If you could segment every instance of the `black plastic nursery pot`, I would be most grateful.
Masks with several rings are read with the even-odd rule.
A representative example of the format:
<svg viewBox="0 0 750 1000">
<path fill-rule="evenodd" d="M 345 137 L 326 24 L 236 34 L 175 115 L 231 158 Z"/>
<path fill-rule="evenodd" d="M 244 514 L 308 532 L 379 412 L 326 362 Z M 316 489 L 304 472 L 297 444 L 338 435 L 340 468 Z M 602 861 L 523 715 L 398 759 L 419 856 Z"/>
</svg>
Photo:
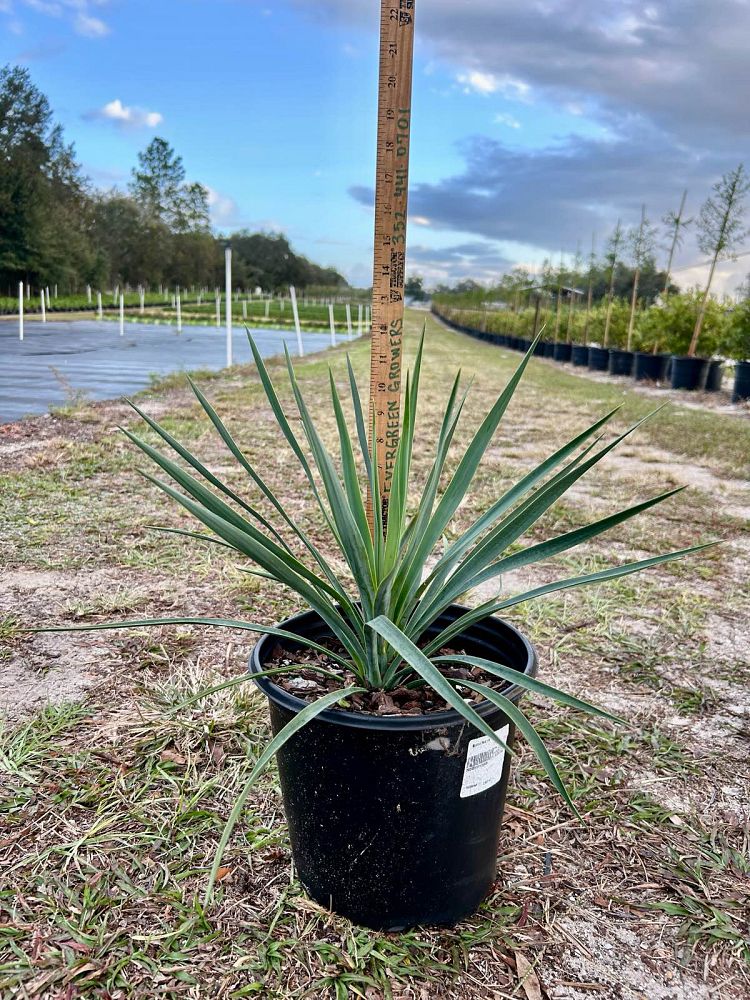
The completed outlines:
<svg viewBox="0 0 750 1000">
<path fill-rule="evenodd" d="M 723 362 L 719 359 L 714 359 L 709 362 L 704 389 L 707 392 L 717 392 L 721 390 L 723 378 Z"/>
<path fill-rule="evenodd" d="M 589 347 L 589 369 L 597 371 L 608 371 L 609 357 L 610 352 L 608 348 L 596 347 Z"/>
<path fill-rule="evenodd" d="M 686 356 L 672 356 L 671 389 L 696 390 L 704 389 L 709 363 L 708 359 Z"/>
<path fill-rule="evenodd" d="M 750 361 L 740 361 L 736 363 L 732 402 L 739 402 L 750 399 Z"/>
<path fill-rule="evenodd" d="M 520 351 L 524 353 L 528 352 L 528 351 L 531 346 L 531 340 L 524 338 L 516 338 L 517 348 Z"/>
<path fill-rule="evenodd" d="M 472 914 L 488 893 L 496 877 L 497 850 L 511 759 L 498 745 L 472 728 L 453 709 L 419 716 L 376 716 L 337 709 L 324 711 L 289 740 L 276 757 L 296 872 L 308 893 L 316 902 L 362 925 L 382 930 L 398 930 L 422 924 L 452 925 Z M 537 659 L 534 648 L 516 628 L 491 616 L 450 641 L 451 647 L 504 663 L 531 677 L 537 673 Z M 274 734 L 307 705 L 266 678 L 255 681 L 268 698 Z M 331 633 L 316 612 L 306 612 L 281 623 L 280 629 L 318 639 Z M 487 701 L 474 707 L 506 744 L 511 746 L 515 729 L 505 714 Z M 294 642 L 266 635 L 257 643 L 250 660 L 251 674 L 261 671 L 278 643 L 291 650 Z M 432 637 L 467 610 L 454 604 L 426 632 Z M 516 704 L 523 693 L 515 684 L 497 688 Z"/>
<path fill-rule="evenodd" d="M 612 349 L 609 354 L 608 373 L 618 376 L 630 377 L 633 373 L 634 361 L 634 353 L 628 350 Z"/>
<path fill-rule="evenodd" d="M 545 343 L 542 341 L 538 341 L 535 346 L 534 351 L 534 356 L 539 356 L 543 357 L 545 354 Z"/>
<path fill-rule="evenodd" d="M 635 381 L 644 381 L 661 382 L 665 380 L 670 356 L 666 354 L 655 354 L 648 352 L 636 352 L 633 373 Z"/>
<path fill-rule="evenodd" d="M 554 360 L 561 362 L 568 362 L 571 360 L 572 344 L 563 342 L 557 342 L 554 347 Z"/>
<path fill-rule="evenodd" d="M 584 367 L 589 365 L 589 347 L 586 345 L 572 345 L 571 360 L 573 365 Z"/>
<path fill-rule="evenodd" d="M 544 356 L 548 358 L 554 358 L 555 350 L 555 343 L 547 340 L 544 344 Z"/>
</svg>

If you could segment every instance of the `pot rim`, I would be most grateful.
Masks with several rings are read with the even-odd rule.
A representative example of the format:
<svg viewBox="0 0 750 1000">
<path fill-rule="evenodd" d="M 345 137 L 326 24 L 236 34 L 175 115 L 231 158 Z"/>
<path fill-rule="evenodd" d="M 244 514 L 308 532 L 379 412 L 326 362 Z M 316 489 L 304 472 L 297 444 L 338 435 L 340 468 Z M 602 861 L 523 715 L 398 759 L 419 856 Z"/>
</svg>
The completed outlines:
<svg viewBox="0 0 750 1000">
<path fill-rule="evenodd" d="M 401 732 L 442 728 L 458 725 L 469 725 L 468 721 L 454 709 L 430 713 L 426 715 L 401 715 L 379 716 L 342 709 L 326 709 L 314 719 L 355 728 Z M 277 637 L 264 633 L 253 648 L 249 659 L 248 670 L 259 689 L 278 706 L 297 714 L 311 703 L 285 691 L 269 677 L 254 677 L 262 668 L 259 656 L 264 644 L 279 641 Z M 538 660 L 535 648 L 522 632 L 509 622 L 494 616 L 488 616 L 469 628 L 475 628 L 490 624 L 513 635 L 521 644 L 526 654 L 526 662 L 522 673 L 530 678 L 537 674 Z M 319 617 L 315 611 L 308 610 L 285 620 L 277 626 L 290 632 L 303 619 Z M 500 687 L 496 690 L 510 700 L 521 696 L 524 689 L 510 682 L 503 682 L 505 686 Z M 497 707 L 487 699 L 471 707 L 482 717 L 497 711 Z M 470 609 L 464 605 L 453 604 L 446 611 L 454 609 L 462 614 Z"/>
</svg>

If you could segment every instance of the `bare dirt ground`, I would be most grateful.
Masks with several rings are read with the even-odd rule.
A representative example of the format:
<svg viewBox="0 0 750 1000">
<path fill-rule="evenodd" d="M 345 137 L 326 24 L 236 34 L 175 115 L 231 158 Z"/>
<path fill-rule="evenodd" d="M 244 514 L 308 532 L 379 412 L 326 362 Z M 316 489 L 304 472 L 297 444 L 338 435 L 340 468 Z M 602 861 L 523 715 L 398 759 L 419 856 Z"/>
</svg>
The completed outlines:
<svg viewBox="0 0 750 1000">
<path fill-rule="evenodd" d="M 411 1000 L 590 1000 L 741 1000 L 750 994 L 749 888 L 750 446 L 742 421 L 681 409 L 645 425 L 557 505 L 531 535 L 535 541 L 683 483 L 691 488 L 570 555 L 503 578 L 508 594 L 571 574 L 715 539 L 722 543 L 700 555 L 595 589 L 563 593 L 515 608 L 510 618 L 527 630 L 540 652 L 540 677 L 619 713 L 627 727 L 607 726 L 533 700 L 529 712 L 557 760 L 585 821 L 574 818 L 549 786 L 531 753 L 523 749 L 514 772 L 493 892 L 476 917 L 455 929 L 424 929 L 388 936 L 354 927 L 307 900 L 294 878 L 276 778 L 270 772 L 252 796 L 226 858 L 216 904 L 205 913 L 197 903 L 226 816 L 267 730 L 264 702 L 244 684 L 177 711 L 176 706 L 205 684 L 242 673 L 252 643 L 238 634 L 182 626 L 145 631 L 28 635 L 21 626 L 174 615 L 236 616 L 271 624 L 296 607 L 268 583 L 243 575 L 217 549 L 149 530 L 150 525 L 190 526 L 135 473 L 138 463 L 114 425 L 137 423 L 123 403 L 103 403 L 0 428 L 0 495 L 5 529 L 0 540 L 0 707 L 8 725 L 0 740 L 3 787 L 0 817 L 0 994 L 4 997 L 303 997 Z M 617 401 L 625 403 L 614 429 L 641 415 L 644 398 L 534 362 L 478 477 L 472 500 L 458 513 L 456 534 L 510 482 Z M 249 368 L 208 380 L 206 390 L 252 459 L 262 459 L 270 482 L 322 546 L 327 543 L 263 406 L 257 378 Z M 519 358 L 448 332 L 430 320 L 422 417 L 423 470 L 457 358 L 475 380 L 463 443 Z M 240 490 L 244 486 L 186 390 L 172 381 L 148 397 L 145 408 Z M 322 412 L 328 359 L 343 389 L 343 353 L 302 363 L 300 385 Z M 356 367 L 365 377 L 367 344 L 352 347 Z M 322 428 L 333 442 L 334 423 L 325 415 Z"/>
</svg>

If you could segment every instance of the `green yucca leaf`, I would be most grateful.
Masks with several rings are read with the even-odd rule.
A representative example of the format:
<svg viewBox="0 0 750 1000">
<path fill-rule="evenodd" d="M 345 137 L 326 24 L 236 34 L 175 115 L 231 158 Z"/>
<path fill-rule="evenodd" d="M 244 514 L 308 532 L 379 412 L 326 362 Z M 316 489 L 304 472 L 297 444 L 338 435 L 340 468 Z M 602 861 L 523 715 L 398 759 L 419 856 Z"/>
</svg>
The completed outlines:
<svg viewBox="0 0 750 1000">
<path fill-rule="evenodd" d="M 573 548 L 644 512 L 686 489 L 684 486 L 675 488 L 657 496 L 577 529 L 572 530 L 547 541 L 530 546 L 493 564 L 483 571 L 469 584 L 470 588 L 476 587 L 490 579 L 521 567 L 547 559 Z"/>
<path fill-rule="evenodd" d="M 486 672 L 524 689 L 554 700 L 566 706 L 589 714 L 598 716 L 614 723 L 626 724 L 625 721 L 601 709 L 527 675 L 511 667 L 479 657 L 459 653 L 434 657 L 434 663 L 459 663 L 480 668 Z"/>
<path fill-rule="evenodd" d="M 558 770 L 543 741 L 536 731 L 532 724 L 515 703 L 500 693 L 485 685 L 468 680 L 454 682 L 480 694 L 486 699 L 503 711 L 522 733 L 544 768 L 552 784 L 577 817 L 581 817 L 560 776 Z"/>
<path fill-rule="evenodd" d="M 224 540 L 255 561 L 264 569 L 306 600 L 321 616 L 357 663 L 363 664 L 363 650 L 358 636 L 352 631 L 351 622 L 344 618 L 330 601 L 321 580 L 317 587 L 292 566 L 278 557 L 268 546 L 258 542 L 250 535 L 172 488 L 154 477 L 144 474 L 147 479 L 171 497 Z"/>
<path fill-rule="evenodd" d="M 366 617 L 372 613 L 372 599 L 375 589 L 375 577 L 374 554 L 370 534 L 365 540 L 360 534 L 339 477 L 329 454 L 318 433 L 295 376 L 290 356 L 285 346 L 285 353 L 291 386 L 309 445 L 322 480 L 339 538 L 341 550 L 358 585 Z"/>
<path fill-rule="evenodd" d="M 288 514 L 284 506 L 278 499 L 262 477 L 248 460 L 205 395 L 188 375 L 188 381 L 201 406 L 208 416 L 217 432 L 230 452 L 248 474 L 265 497 L 315 559 L 331 585 L 337 590 L 341 599 L 346 599 L 345 591 L 330 565 L 307 535 Z"/>
<path fill-rule="evenodd" d="M 549 509 L 570 487 L 653 414 L 648 414 L 585 461 L 578 464 L 537 491 L 491 530 L 469 555 L 463 560 L 450 579 L 430 601 L 426 595 L 417 616 L 410 622 L 409 633 L 417 636 L 439 615 L 442 610 L 483 579 L 482 574 L 493 562 Z"/>
<path fill-rule="evenodd" d="M 509 509 L 571 455 L 608 422 L 622 408 L 618 406 L 569 441 L 524 477 L 501 497 L 462 534 L 455 542 L 450 545 L 432 573 L 430 578 L 444 578 L 446 574 L 465 552 Z M 586 452 L 575 458 L 574 464 L 583 459 Z"/>
<path fill-rule="evenodd" d="M 371 457 L 362 403 L 356 379 L 349 355 L 347 354 L 347 365 L 351 395 L 354 411 L 356 428 L 361 452 L 369 484 L 372 481 Z"/>
<path fill-rule="evenodd" d="M 199 532 L 165 526 L 153 525 L 144 526 L 149 530 L 158 532 L 164 534 L 172 534 L 191 538 L 234 551 L 233 546 L 215 537 Z"/>
<path fill-rule="evenodd" d="M 261 634 L 268 634 L 289 640 L 324 654 L 332 660 L 347 668 L 351 668 L 351 663 L 333 650 L 327 648 L 307 637 L 281 629 L 265 625 L 230 619 L 187 616 L 189 617 L 166 617 L 130 620 L 115 622 L 90 624 L 77 626 L 51 626 L 27 629 L 33 633 L 92 631 L 105 631 L 157 627 L 169 625 L 197 625 L 233 629 Z"/>
<path fill-rule="evenodd" d="M 718 543 L 710 542 L 601 571 L 556 581 L 501 601 L 496 599 L 486 602 L 460 617 L 425 646 L 425 652 L 429 655 L 440 648 L 465 629 L 491 615 L 522 603 L 560 591 L 595 584 L 623 577 L 712 547 Z"/>
<path fill-rule="evenodd" d="M 446 527 L 464 498 L 482 459 L 505 413 L 516 388 L 531 358 L 538 339 L 537 337 L 506 386 L 476 432 L 439 502 L 435 511 L 430 517 L 424 531 L 416 535 L 405 560 L 400 582 L 402 588 L 408 596 L 418 586 L 426 559 L 443 534 Z"/>
<path fill-rule="evenodd" d="M 207 481 L 240 506 L 273 535 L 278 543 L 284 547 L 288 548 L 286 543 L 276 530 L 259 511 L 249 504 L 240 496 L 206 468 L 190 451 L 182 446 L 177 440 L 130 400 L 126 400 L 133 409 L 169 446 Z M 139 440 L 128 430 L 124 428 L 119 429 L 140 447 Z"/>
<path fill-rule="evenodd" d="M 484 735 L 490 737 L 507 752 L 513 753 L 485 721 L 454 689 L 450 682 L 406 635 L 385 616 L 380 616 L 367 625 L 385 639 L 409 665 L 418 674 L 451 706 Z"/>
<path fill-rule="evenodd" d="M 267 745 L 259 757 L 234 805 L 224 829 L 215 853 L 203 904 L 207 905 L 210 900 L 225 850 L 234 829 L 241 815 L 250 792 L 257 779 L 273 757 L 297 732 L 323 711 L 334 706 L 341 700 L 358 693 L 364 693 L 365 689 L 355 686 L 350 686 L 342 690 L 331 693 L 308 705 L 289 721 L 283 728 Z"/>
<path fill-rule="evenodd" d="M 207 511 L 252 540 L 254 552 L 258 552 L 257 546 L 267 550 L 268 554 L 335 599 L 341 599 L 339 590 L 332 588 L 327 581 L 322 580 L 292 554 L 288 546 L 282 547 L 277 545 L 254 526 L 177 465 L 126 429 L 125 434 L 177 483 L 199 502 L 202 509 Z M 246 549 L 239 549 L 247 555 L 251 554 Z M 164 485 L 152 479 L 161 489 Z M 226 541 L 231 541 L 227 537 L 221 536 Z"/>
<path fill-rule="evenodd" d="M 357 470 L 354 453 L 341 402 L 332 372 L 329 368 L 330 390 L 339 436 L 341 461 L 346 495 L 356 526 L 362 538 L 372 573 L 374 571 L 374 555 L 371 535 Z"/>
</svg>

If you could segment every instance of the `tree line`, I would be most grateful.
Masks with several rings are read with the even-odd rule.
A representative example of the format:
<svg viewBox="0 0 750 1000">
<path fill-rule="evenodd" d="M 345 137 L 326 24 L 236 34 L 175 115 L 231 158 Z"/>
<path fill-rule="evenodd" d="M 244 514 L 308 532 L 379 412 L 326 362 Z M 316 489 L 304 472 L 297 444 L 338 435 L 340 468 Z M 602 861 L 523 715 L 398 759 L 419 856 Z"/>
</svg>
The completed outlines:
<svg viewBox="0 0 750 1000">
<path fill-rule="evenodd" d="M 0 67 L 0 293 L 15 294 L 20 281 L 34 288 L 57 285 L 61 294 L 74 294 L 89 285 L 97 289 L 128 285 L 197 287 L 223 285 L 224 249 L 228 237 L 233 249 L 233 275 L 237 286 L 275 292 L 293 284 L 299 287 L 343 288 L 347 282 L 335 269 L 321 267 L 295 252 L 283 234 L 240 231 L 223 238 L 211 229 L 208 189 L 203 184 L 188 181 L 182 159 L 164 138 L 154 138 L 139 155 L 126 190 L 98 190 L 84 174 L 72 144 L 66 143 L 61 126 L 56 123 L 47 97 L 35 86 L 27 70 L 21 67 Z"/>
<path fill-rule="evenodd" d="M 630 350 L 635 344 L 638 311 L 658 303 L 663 319 L 670 297 L 680 290 L 672 281 L 675 253 L 682 244 L 686 230 L 694 226 L 698 248 L 707 259 L 708 273 L 704 286 L 690 293 L 687 316 L 692 315 L 692 330 L 685 348 L 688 356 L 695 356 L 710 307 L 712 289 L 717 267 L 722 260 L 735 260 L 750 235 L 745 214 L 747 196 L 750 191 L 750 177 L 741 162 L 736 168 L 728 171 L 715 183 L 695 219 L 686 216 L 687 191 L 683 192 L 679 208 L 668 212 L 662 219 L 663 232 L 649 220 L 644 204 L 639 223 L 628 230 L 618 221 L 606 244 L 603 258 L 597 257 L 593 240 L 587 263 L 579 248 L 572 261 L 565 262 L 562 254 L 557 268 L 547 257 L 538 276 L 525 267 L 517 267 L 502 277 L 497 285 L 487 288 L 472 280 L 466 280 L 453 287 L 437 286 L 436 295 L 443 300 L 451 299 L 454 306 L 478 306 L 491 300 L 499 300 L 511 306 L 516 313 L 526 293 L 528 303 L 532 295 L 552 295 L 556 297 L 558 327 L 563 293 L 571 303 L 571 317 L 576 298 L 587 301 L 587 318 L 593 306 L 604 304 L 602 340 L 604 347 L 611 346 L 613 319 L 617 310 L 626 321 L 623 346 Z M 661 234 L 665 240 L 666 268 L 658 271 L 655 259 Z M 744 287 L 740 292 L 740 301 L 747 295 Z"/>
</svg>

